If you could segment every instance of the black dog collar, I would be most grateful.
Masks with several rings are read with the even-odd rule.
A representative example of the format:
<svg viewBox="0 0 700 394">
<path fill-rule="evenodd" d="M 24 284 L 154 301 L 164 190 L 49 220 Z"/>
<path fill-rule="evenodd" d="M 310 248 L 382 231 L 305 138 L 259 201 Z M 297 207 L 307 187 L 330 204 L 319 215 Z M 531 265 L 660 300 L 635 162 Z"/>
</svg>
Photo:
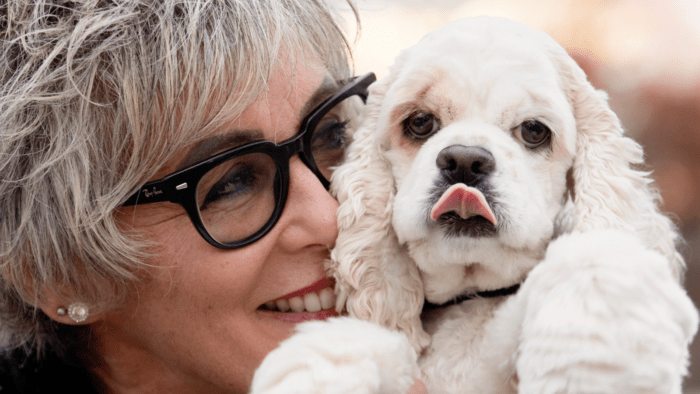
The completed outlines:
<svg viewBox="0 0 700 394">
<path fill-rule="evenodd" d="M 447 306 L 458 304 L 464 301 L 477 298 L 493 298 L 515 294 L 520 289 L 520 282 L 507 288 L 504 288 L 479 292 L 470 294 L 466 294 L 458 296 L 457 297 L 442 304 L 435 304 L 431 303 L 426 300 L 424 304 L 423 311 L 431 310 Z"/>
</svg>

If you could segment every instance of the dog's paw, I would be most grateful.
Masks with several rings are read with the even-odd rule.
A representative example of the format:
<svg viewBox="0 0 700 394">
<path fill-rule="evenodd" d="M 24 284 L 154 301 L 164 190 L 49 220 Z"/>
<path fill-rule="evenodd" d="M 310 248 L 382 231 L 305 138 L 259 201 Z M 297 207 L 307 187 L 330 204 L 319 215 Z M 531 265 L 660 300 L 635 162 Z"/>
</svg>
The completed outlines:
<svg viewBox="0 0 700 394">
<path fill-rule="evenodd" d="M 683 376 L 687 373 L 688 349 L 698 325 L 698 313 L 687 294 L 674 277 L 665 258 L 660 254 L 645 248 L 635 237 L 613 230 L 569 234 L 550 244 L 545 260 L 532 271 L 518 295 L 525 314 L 517 363 L 521 393 L 680 393 Z"/>
<path fill-rule="evenodd" d="M 295 334 L 284 342 L 267 356 L 254 375 L 251 394 L 292 394 L 296 393 L 313 394 L 335 393 L 340 394 L 406 394 L 416 378 L 420 378 L 420 371 L 417 365 L 417 356 L 406 336 L 400 333 L 387 330 L 375 324 L 351 318 L 340 317 L 323 321 L 308 322 L 297 325 Z"/>
</svg>

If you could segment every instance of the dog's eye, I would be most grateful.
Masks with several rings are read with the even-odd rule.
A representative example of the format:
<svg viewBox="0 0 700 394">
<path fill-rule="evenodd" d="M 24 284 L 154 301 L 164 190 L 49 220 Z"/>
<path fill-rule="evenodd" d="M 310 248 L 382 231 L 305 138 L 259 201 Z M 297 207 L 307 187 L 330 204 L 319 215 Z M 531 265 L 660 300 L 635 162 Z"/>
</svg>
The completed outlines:
<svg viewBox="0 0 700 394">
<path fill-rule="evenodd" d="M 528 148 L 535 148 L 540 146 L 550 139 L 551 131 L 547 126 L 536 120 L 529 120 L 522 123 L 519 128 L 519 132 L 520 138 Z"/>
<path fill-rule="evenodd" d="M 434 115 L 429 113 L 418 112 L 413 114 L 404 120 L 404 131 L 414 138 L 419 139 L 425 139 L 440 129 L 440 124 L 438 119 Z"/>
</svg>

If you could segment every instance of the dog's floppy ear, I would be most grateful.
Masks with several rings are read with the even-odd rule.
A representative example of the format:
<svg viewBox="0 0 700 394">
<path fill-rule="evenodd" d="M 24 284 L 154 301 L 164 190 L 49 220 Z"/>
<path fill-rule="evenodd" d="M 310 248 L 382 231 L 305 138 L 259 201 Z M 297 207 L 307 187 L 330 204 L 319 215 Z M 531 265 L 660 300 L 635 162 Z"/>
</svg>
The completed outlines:
<svg viewBox="0 0 700 394">
<path fill-rule="evenodd" d="M 422 283 L 417 266 L 409 257 L 405 247 L 400 245 L 391 223 L 396 188 L 388 161 L 384 158 L 381 143 L 382 134 L 377 125 L 384 96 L 394 78 L 390 75 L 372 85 L 360 128 L 355 133 L 344 163 L 334 173 L 331 180 L 331 190 L 340 203 L 338 211 L 339 236 L 327 267 L 336 279 L 337 308 L 346 307 L 351 316 L 377 323 L 387 328 L 405 333 L 418 352 L 428 345 L 429 337 L 422 329 L 420 315 L 424 299 Z"/>
<path fill-rule="evenodd" d="M 568 222 L 572 230 L 580 230 L 614 228 L 628 231 L 640 237 L 647 246 L 660 252 L 668 259 L 675 277 L 680 280 L 685 268 L 684 260 L 676 248 L 678 235 L 671 220 L 659 212 L 658 204 L 660 197 L 658 191 L 652 187 L 648 172 L 637 170 L 634 166 L 643 164 L 643 151 L 641 146 L 631 139 L 624 136 L 621 124 L 615 113 L 609 108 L 607 94 L 594 88 L 588 81 L 584 72 L 560 47 L 553 57 L 559 68 L 563 84 L 574 113 L 577 126 L 576 151 L 573 166 L 569 175 L 573 185 L 572 195 L 574 208 L 566 213 L 572 216 L 562 221 Z"/>
</svg>

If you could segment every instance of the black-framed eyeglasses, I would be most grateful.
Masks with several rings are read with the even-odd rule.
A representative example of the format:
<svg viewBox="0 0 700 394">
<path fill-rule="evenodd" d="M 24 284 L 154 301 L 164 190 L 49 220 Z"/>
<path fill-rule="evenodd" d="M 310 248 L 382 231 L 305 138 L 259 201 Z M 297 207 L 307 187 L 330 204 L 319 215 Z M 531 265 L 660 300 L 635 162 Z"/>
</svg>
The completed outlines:
<svg viewBox="0 0 700 394">
<path fill-rule="evenodd" d="M 329 188 L 329 178 L 334 166 L 338 165 L 343 156 L 348 137 L 348 130 L 356 119 L 360 105 L 367 100 L 367 87 L 377 79 L 372 72 L 354 79 L 334 95 L 320 104 L 302 121 L 299 132 L 293 137 L 279 144 L 269 141 L 258 141 L 232 148 L 160 179 L 146 183 L 122 205 L 124 206 L 160 202 L 172 202 L 180 205 L 185 209 L 198 232 L 211 245 L 223 249 L 235 249 L 251 244 L 265 235 L 272 229 L 282 214 L 286 202 L 289 183 L 289 160 L 297 153 L 305 164 L 316 176 L 325 188 Z"/>
</svg>

